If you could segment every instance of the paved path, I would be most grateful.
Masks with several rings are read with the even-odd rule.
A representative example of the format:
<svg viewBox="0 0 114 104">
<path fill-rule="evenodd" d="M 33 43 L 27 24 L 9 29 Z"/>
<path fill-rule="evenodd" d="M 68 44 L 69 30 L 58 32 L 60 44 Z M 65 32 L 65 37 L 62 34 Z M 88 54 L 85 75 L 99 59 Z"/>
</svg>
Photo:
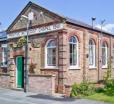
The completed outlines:
<svg viewBox="0 0 114 104">
<path fill-rule="evenodd" d="M 40 95 L 33 93 L 25 93 L 21 91 L 17 91 L 6 89 L 4 89 L 0 88 L 0 104 L 108 104 L 108 103 L 93 101 L 82 99 L 78 99 L 64 98 L 56 96 L 57 97 L 48 96 L 44 95 Z"/>
</svg>

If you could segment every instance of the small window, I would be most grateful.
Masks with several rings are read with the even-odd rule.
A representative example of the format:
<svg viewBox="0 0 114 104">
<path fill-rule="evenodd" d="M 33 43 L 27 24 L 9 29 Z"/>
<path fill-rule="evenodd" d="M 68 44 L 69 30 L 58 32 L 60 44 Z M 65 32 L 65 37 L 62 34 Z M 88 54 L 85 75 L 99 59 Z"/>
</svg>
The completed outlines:
<svg viewBox="0 0 114 104">
<path fill-rule="evenodd" d="M 55 40 L 51 40 L 47 42 L 45 52 L 46 56 L 45 60 L 46 58 L 45 63 L 46 65 L 44 66 L 49 67 L 51 68 L 56 67 L 56 44 Z"/>
<path fill-rule="evenodd" d="M 102 66 L 103 68 L 107 68 L 108 66 L 108 47 L 106 42 L 103 42 L 102 47 Z"/>
<path fill-rule="evenodd" d="M 73 36 L 72 36 L 69 41 L 69 46 L 70 60 L 70 68 L 74 68 L 78 67 L 78 41 L 77 37 Z"/>
<path fill-rule="evenodd" d="M 89 67 L 92 68 L 90 67 L 95 67 L 95 63 L 96 65 L 95 60 L 96 55 L 95 52 L 95 43 L 92 39 L 90 40 L 89 41 Z"/>
</svg>

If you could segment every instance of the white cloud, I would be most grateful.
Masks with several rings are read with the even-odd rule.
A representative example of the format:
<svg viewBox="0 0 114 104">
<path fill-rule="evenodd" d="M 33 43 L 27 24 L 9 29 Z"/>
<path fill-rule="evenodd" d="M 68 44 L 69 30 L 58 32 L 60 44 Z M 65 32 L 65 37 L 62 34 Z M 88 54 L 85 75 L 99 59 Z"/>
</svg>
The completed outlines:
<svg viewBox="0 0 114 104">
<path fill-rule="evenodd" d="M 111 34 L 114 28 L 114 24 L 107 24 L 103 26 L 102 29 L 107 32 L 111 32 Z M 96 27 L 100 29 L 101 29 L 101 25 L 99 24 L 94 27 Z"/>
<path fill-rule="evenodd" d="M 7 28 L 0 28 L 0 32 L 5 31 L 6 31 Z"/>
</svg>

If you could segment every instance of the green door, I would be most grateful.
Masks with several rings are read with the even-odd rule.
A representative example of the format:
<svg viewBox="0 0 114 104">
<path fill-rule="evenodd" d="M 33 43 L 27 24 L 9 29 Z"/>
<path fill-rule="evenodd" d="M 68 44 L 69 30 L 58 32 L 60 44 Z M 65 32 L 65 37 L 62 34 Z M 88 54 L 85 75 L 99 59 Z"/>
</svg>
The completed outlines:
<svg viewBox="0 0 114 104">
<path fill-rule="evenodd" d="M 24 80 L 24 69 L 23 64 L 24 66 L 23 61 L 24 63 L 23 58 L 22 56 L 18 56 L 16 59 L 17 71 L 17 88 L 23 88 L 24 82 L 23 84 Z"/>
</svg>

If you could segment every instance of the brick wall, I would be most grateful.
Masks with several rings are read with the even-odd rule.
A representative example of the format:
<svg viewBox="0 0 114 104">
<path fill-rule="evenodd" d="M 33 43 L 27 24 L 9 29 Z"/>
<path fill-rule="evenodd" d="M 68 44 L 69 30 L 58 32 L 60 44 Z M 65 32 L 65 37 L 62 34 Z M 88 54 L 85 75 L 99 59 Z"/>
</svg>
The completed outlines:
<svg viewBox="0 0 114 104">
<path fill-rule="evenodd" d="M 53 95 L 55 92 L 55 76 L 51 75 L 30 75 L 29 78 L 29 91 L 34 92 L 40 94 Z"/>
<path fill-rule="evenodd" d="M 108 69 L 103 69 L 100 67 L 101 63 L 99 58 L 101 58 L 101 50 L 100 51 L 101 46 L 99 43 L 99 35 L 100 33 L 94 31 L 88 30 L 88 29 L 76 26 L 65 24 L 65 26 L 66 26 L 64 30 L 53 32 L 43 34 L 35 35 L 29 37 L 30 43 L 31 44 L 31 42 L 36 42 L 40 43 L 40 47 L 36 48 L 32 47 L 32 46 L 33 45 L 29 45 L 29 55 L 30 59 L 28 63 L 33 62 L 37 65 L 35 69 L 35 74 L 51 75 L 55 75 L 56 77 L 55 85 L 56 87 L 57 85 L 56 90 L 58 89 L 60 93 L 61 91 L 63 94 L 64 86 L 65 85 L 72 85 L 74 82 L 79 83 L 86 79 L 92 82 L 97 82 L 98 80 L 102 80 L 104 75 L 107 70 Z M 51 69 L 45 68 L 45 46 L 46 42 L 50 39 L 55 39 L 57 42 L 57 65 L 58 65 L 57 69 Z M 79 67 L 75 69 L 70 69 L 69 60 L 69 44 L 68 46 L 69 38 L 74 35 L 77 36 L 79 43 L 79 50 L 78 48 L 79 56 Z M 96 67 L 94 68 L 89 68 L 89 58 L 87 57 L 89 53 L 89 46 L 88 48 L 90 38 L 93 39 L 94 39 L 96 46 Z M 105 34 L 102 39 L 107 41 L 109 48 L 110 48 L 109 53 L 109 59 L 112 60 L 111 56 L 113 56 L 113 52 L 111 51 L 112 49 L 114 38 Z M 11 71 L 12 75 L 11 82 L 13 82 L 15 88 L 15 83 L 16 69 L 15 65 L 12 65 L 12 67 Z M 32 82 L 36 81 L 35 77 L 30 77 L 30 80 L 32 80 Z M 112 72 L 113 78 L 114 76 L 114 69 L 113 67 Z M 16 42 L 16 40 L 12 40 L 9 42 Z M 43 80 L 44 80 L 43 76 L 42 79 Z M 36 86 L 38 85 L 33 84 Z M 110 46 L 111 44 L 111 48 Z M 47 80 L 46 78 L 45 80 Z"/>
<path fill-rule="evenodd" d="M 67 69 L 65 70 L 67 70 L 66 74 L 66 78 L 65 85 L 71 85 L 76 82 L 79 83 L 83 81 L 83 68 L 84 70 L 83 66 L 83 62 L 84 54 L 85 54 L 83 48 L 83 33 L 84 35 L 83 31 L 77 30 L 73 27 L 67 27 L 69 26 L 66 27 L 67 31 L 67 35 L 66 33 L 67 37 L 67 52 L 66 57 L 67 55 L 66 59 L 67 57 Z M 68 43 L 69 45 L 69 40 L 71 36 L 76 36 L 77 37 L 79 42 L 78 45 L 79 45 L 78 50 L 79 55 L 78 58 L 79 60 L 78 61 L 79 67 L 75 69 L 70 69 L 69 58 L 70 57 L 69 54 L 69 47 Z M 63 61 L 65 61 L 64 59 Z"/>
<path fill-rule="evenodd" d="M 6 88 L 10 88 L 10 78 L 9 74 L 0 74 L 0 87 Z"/>
<path fill-rule="evenodd" d="M 109 57 L 109 61 L 112 62 L 112 57 L 114 56 L 112 50 L 114 42 L 112 41 L 114 41 L 114 37 L 104 34 L 102 38 L 103 39 L 99 41 L 99 35 L 100 33 L 86 29 L 81 27 L 70 25 L 67 24 L 66 26 L 67 34 L 66 33 L 68 40 L 69 38 L 69 37 L 74 35 L 75 37 L 76 35 L 79 41 L 79 68 L 73 69 L 69 69 L 66 74 L 67 74 L 67 79 L 65 83 L 65 85 L 72 85 L 74 82 L 79 83 L 83 81 L 84 79 L 84 78 L 92 82 L 97 82 L 98 80 L 102 80 L 107 70 L 107 68 L 105 68 L 105 69 L 101 67 L 102 65 L 100 64 L 102 64 L 100 60 L 100 59 L 102 55 L 100 48 L 101 48 L 101 44 L 98 42 L 103 41 L 107 41 L 108 45 L 108 51 Z M 89 39 L 93 39 L 95 41 L 96 49 L 96 67 L 94 68 L 89 68 L 89 58 L 87 56 L 89 53 Z M 112 76 L 114 79 L 114 69 L 112 66 Z M 67 53 L 67 57 L 69 60 L 69 53 Z M 69 67 L 69 62 L 68 64 L 68 69 Z M 67 47 L 69 47 L 68 45 Z M 69 51 L 69 48 L 68 49 Z"/>
</svg>

